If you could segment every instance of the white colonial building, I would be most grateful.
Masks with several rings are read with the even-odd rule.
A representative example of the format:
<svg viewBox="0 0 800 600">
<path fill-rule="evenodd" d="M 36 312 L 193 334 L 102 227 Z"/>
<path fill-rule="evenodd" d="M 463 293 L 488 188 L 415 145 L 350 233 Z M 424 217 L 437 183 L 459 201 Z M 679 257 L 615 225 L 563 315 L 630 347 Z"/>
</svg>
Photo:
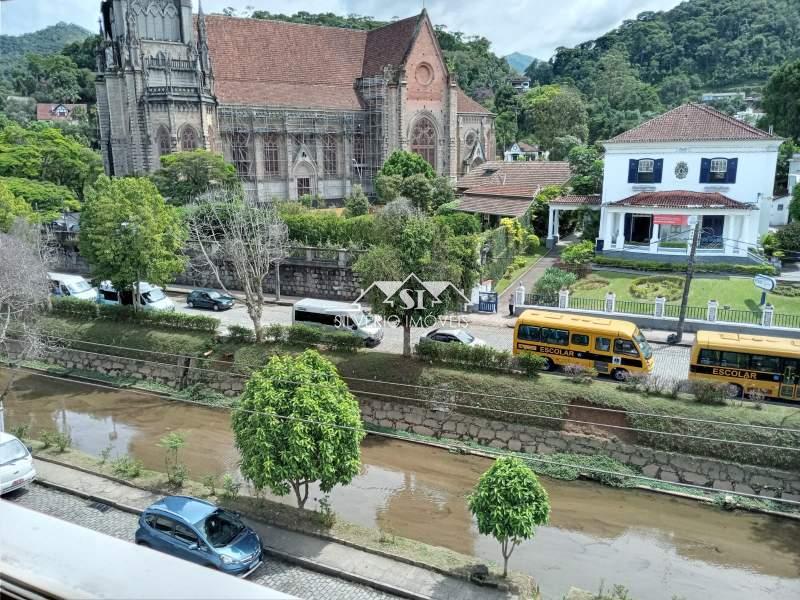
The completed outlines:
<svg viewBox="0 0 800 600">
<path fill-rule="evenodd" d="M 702 104 L 688 103 L 665 113 L 605 142 L 605 160 L 598 248 L 605 252 L 631 252 L 655 254 L 688 254 L 691 241 L 691 217 L 697 217 L 702 228 L 698 255 L 743 257 L 758 244 L 761 235 L 768 230 L 778 150 L 781 139 Z"/>
</svg>

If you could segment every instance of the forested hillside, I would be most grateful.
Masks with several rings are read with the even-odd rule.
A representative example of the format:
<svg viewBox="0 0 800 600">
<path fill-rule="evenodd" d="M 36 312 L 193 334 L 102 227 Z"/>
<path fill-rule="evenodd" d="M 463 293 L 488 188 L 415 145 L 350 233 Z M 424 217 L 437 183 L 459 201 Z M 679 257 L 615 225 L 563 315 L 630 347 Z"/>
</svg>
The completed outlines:
<svg viewBox="0 0 800 600">
<path fill-rule="evenodd" d="M 89 31 L 77 25 L 62 22 L 32 33 L 16 36 L 0 35 L 0 75 L 8 72 L 28 53 L 41 54 L 58 53 L 66 46 L 74 42 L 79 42 L 91 35 Z"/>
<path fill-rule="evenodd" d="M 514 52 L 504 57 L 510 66 L 518 73 L 523 74 L 535 59 L 529 55 L 517 52 Z"/>
</svg>

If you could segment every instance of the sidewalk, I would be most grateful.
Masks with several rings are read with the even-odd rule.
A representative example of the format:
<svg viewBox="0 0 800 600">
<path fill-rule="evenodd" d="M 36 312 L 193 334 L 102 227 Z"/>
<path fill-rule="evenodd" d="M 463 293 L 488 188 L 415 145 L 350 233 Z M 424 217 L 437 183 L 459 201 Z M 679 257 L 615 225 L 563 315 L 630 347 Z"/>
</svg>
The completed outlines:
<svg viewBox="0 0 800 600">
<path fill-rule="evenodd" d="M 266 550 L 281 559 L 296 563 L 303 567 L 371 586 L 394 595 L 414 599 L 446 598 L 460 600 L 498 600 L 510 598 L 510 594 L 494 589 L 475 586 L 464 579 L 443 575 L 433 571 L 309 535 L 282 529 L 266 524 L 245 519 L 261 535 Z M 66 491 L 89 497 L 131 512 L 140 512 L 162 496 L 75 469 L 37 459 L 35 462 L 39 480 L 61 488 Z"/>
</svg>

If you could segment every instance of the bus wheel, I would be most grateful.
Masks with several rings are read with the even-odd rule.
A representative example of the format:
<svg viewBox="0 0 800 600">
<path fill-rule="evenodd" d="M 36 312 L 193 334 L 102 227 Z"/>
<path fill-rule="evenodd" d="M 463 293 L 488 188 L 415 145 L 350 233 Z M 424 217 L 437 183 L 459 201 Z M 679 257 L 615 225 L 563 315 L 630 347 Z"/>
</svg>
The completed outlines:
<svg viewBox="0 0 800 600">
<path fill-rule="evenodd" d="M 617 381 L 621 382 L 627 380 L 629 374 L 627 370 L 623 369 L 615 369 L 612 374 L 613 378 Z"/>
<path fill-rule="evenodd" d="M 543 371 L 551 371 L 555 370 L 556 365 L 555 364 L 550 358 L 545 357 L 544 360 L 544 364 L 542 368 Z"/>
<path fill-rule="evenodd" d="M 743 389 L 740 385 L 731 383 L 732 384 L 728 384 L 726 391 L 727 395 L 732 398 L 743 398 Z"/>
</svg>

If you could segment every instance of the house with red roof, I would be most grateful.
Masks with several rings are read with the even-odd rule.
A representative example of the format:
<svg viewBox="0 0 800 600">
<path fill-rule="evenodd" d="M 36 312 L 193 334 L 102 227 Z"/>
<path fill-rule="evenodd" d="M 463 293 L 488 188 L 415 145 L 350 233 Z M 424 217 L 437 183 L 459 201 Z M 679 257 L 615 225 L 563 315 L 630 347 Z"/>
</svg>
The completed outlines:
<svg viewBox="0 0 800 600">
<path fill-rule="evenodd" d="M 192 14 L 192 0 L 101 0 L 101 40 L 98 53 L 97 106 L 102 154 L 108 174 L 125 175 L 151 172 L 159 167 L 161 155 L 200 148 L 222 153 L 235 166 L 250 196 L 261 200 L 297 198 L 309 194 L 337 200 L 348 196 L 357 183 L 372 192 L 373 180 L 388 155 L 397 148 L 421 154 L 439 174 L 453 179 L 495 156 L 494 115 L 463 92 L 447 66 L 427 11 L 369 31 L 219 15 Z"/>
<path fill-rule="evenodd" d="M 690 251 L 693 223 L 701 228 L 697 256 L 745 257 L 758 246 L 761 236 L 768 230 L 778 151 L 781 139 L 703 104 L 689 103 L 673 109 L 605 142 L 604 182 L 602 192 L 600 230 L 596 248 L 605 253 L 624 252 L 649 254 L 654 258 L 667 255 L 686 255 Z"/>
</svg>

